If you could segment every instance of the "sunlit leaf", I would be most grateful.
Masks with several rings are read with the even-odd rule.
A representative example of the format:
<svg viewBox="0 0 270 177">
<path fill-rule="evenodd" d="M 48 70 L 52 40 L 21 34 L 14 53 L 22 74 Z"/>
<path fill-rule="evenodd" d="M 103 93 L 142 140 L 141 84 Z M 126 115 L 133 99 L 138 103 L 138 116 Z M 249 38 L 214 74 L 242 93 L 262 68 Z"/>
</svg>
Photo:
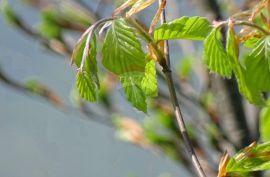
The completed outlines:
<svg viewBox="0 0 270 177">
<path fill-rule="evenodd" d="M 228 173 L 235 172 L 241 172 L 245 173 L 246 172 L 259 171 L 266 170 L 270 168 L 270 142 L 265 142 L 267 143 L 259 144 L 253 143 L 249 146 L 240 151 L 230 159 L 226 169 Z"/>
<path fill-rule="evenodd" d="M 180 18 L 164 24 L 157 28 L 154 32 L 154 39 L 158 41 L 160 40 L 181 39 L 200 40 L 204 40 L 207 36 L 211 30 L 212 28 L 209 22 L 206 18 L 196 16 L 192 17 L 187 17 L 185 16 Z"/>
<path fill-rule="evenodd" d="M 260 130 L 261 140 L 264 142 L 270 141 L 270 108 L 269 106 L 264 108 L 263 108 L 260 113 Z M 269 104 L 269 101 L 268 102 Z"/>
<path fill-rule="evenodd" d="M 112 22 L 112 26 L 107 33 L 102 50 L 103 56 L 102 64 L 110 71 L 116 74 L 122 74 L 128 72 L 144 72 L 145 68 L 145 55 L 141 47 L 141 45 L 134 32 L 134 29 L 127 25 L 124 19 L 120 19 Z"/>
<path fill-rule="evenodd" d="M 142 78 L 141 86 L 146 96 L 157 96 L 158 89 L 157 82 L 156 70 L 155 65 L 155 61 L 153 60 L 151 60 L 147 62 L 145 70 L 145 75 L 143 79 Z"/>
<path fill-rule="evenodd" d="M 142 91 L 141 82 L 143 77 L 142 73 L 125 73 L 120 76 L 120 80 L 122 84 L 123 89 L 125 93 L 127 100 L 132 103 L 132 105 L 138 109 L 139 110 L 145 112 L 147 111 L 146 96 L 143 90 Z"/>
<path fill-rule="evenodd" d="M 247 48 L 254 48 L 255 44 L 257 43 L 259 39 L 255 37 L 253 37 L 249 39 L 244 42 L 244 46 Z"/>
<path fill-rule="evenodd" d="M 270 72 L 268 62 L 269 64 L 270 58 L 270 37 L 266 37 L 266 38 L 259 40 L 256 44 L 250 55 L 246 58 L 245 62 L 247 70 L 247 79 L 250 83 L 252 85 L 257 89 L 261 90 L 262 91 L 270 91 Z"/>
<path fill-rule="evenodd" d="M 246 99 L 250 102 L 254 104 L 260 105 L 264 104 L 264 101 L 261 94 L 259 90 L 256 89 L 251 85 L 248 83 L 246 75 L 247 75 L 246 71 L 239 62 L 238 59 L 238 42 L 235 35 L 233 30 L 231 29 L 229 29 L 227 35 L 227 51 L 228 59 L 229 59 L 234 73 L 236 77 L 238 83 L 238 87 L 241 94 L 245 96 Z"/>
<path fill-rule="evenodd" d="M 204 44 L 204 60 L 206 64 L 210 70 L 215 72 L 225 77 L 230 78 L 232 74 L 232 67 L 227 53 L 223 46 L 221 39 L 221 34 L 219 29 L 213 29 L 207 38 L 205 39 Z"/>
<path fill-rule="evenodd" d="M 96 36 L 94 35 L 91 41 L 90 49 L 86 59 L 86 62 L 83 70 L 90 74 L 92 78 L 99 87 L 99 81 L 97 73 L 98 72 L 97 65 L 96 57 L 97 53 L 96 48 L 97 48 L 96 43 Z M 78 68 L 80 67 L 83 56 L 84 48 L 85 48 L 87 35 L 83 35 L 76 45 L 73 51 L 71 59 L 72 63 L 75 63 Z"/>
<path fill-rule="evenodd" d="M 79 93 L 81 97 L 88 101 L 89 101 L 93 102 L 97 100 L 97 93 L 98 87 L 92 77 L 88 72 L 84 71 L 78 71 L 77 76 L 76 85 Z"/>
<path fill-rule="evenodd" d="M 99 81 L 97 73 L 96 51 L 96 39 L 95 34 L 91 40 L 91 44 L 89 45 L 89 51 L 86 56 L 86 60 L 82 68 L 80 68 L 83 56 L 84 50 L 88 51 L 88 49 L 84 49 L 87 47 L 86 42 L 87 35 L 85 33 L 81 38 L 76 45 L 71 58 L 72 62 L 74 62 L 79 69 L 77 75 L 76 85 L 80 96 L 85 99 L 92 102 L 97 100 L 97 94 L 99 86 Z"/>
</svg>

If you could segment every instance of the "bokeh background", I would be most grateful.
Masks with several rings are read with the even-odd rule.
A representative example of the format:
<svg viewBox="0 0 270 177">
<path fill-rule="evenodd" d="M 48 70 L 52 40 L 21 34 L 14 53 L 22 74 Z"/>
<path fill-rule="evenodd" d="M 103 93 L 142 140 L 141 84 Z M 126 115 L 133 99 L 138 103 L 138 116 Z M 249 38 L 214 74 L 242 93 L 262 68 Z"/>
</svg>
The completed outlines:
<svg viewBox="0 0 270 177">
<path fill-rule="evenodd" d="M 6 82 L 5 78 L 1 77 L 0 88 L 0 176 L 7 177 L 134 177 L 173 177 L 180 176 L 185 177 L 194 176 L 181 157 L 185 152 L 178 133 L 172 132 L 167 136 L 168 127 L 164 126 L 165 122 L 161 122 L 157 132 L 149 132 L 153 139 L 148 137 L 153 145 L 158 146 L 159 150 L 144 148 L 137 146 L 140 142 L 135 142 L 135 145 L 120 141 L 113 126 L 109 124 L 112 114 L 118 112 L 112 117 L 119 116 L 131 118 L 139 122 L 152 121 L 161 114 L 172 116 L 167 90 L 163 80 L 159 78 L 160 94 L 161 98 L 151 102 L 150 110 L 147 115 L 137 111 L 126 101 L 121 87 L 118 83 L 108 84 L 110 95 L 105 95 L 110 101 L 110 111 L 105 107 L 101 100 L 97 105 L 78 101 L 74 93 L 76 69 L 70 65 L 70 57 L 63 52 L 65 56 L 59 55 L 43 45 L 43 37 L 51 42 L 51 36 L 36 37 L 7 22 L 6 17 L 1 13 L 0 18 L 0 73 L 5 73 L 12 82 Z M 210 176 L 216 173 L 220 156 L 225 149 L 233 153 L 259 137 L 257 122 L 260 110 L 243 100 L 237 90 L 236 82 L 227 81 L 215 75 L 210 75 L 202 63 L 202 43 L 182 40 L 170 42 L 171 48 L 172 65 L 175 72 L 181 105 L 184 111 L 184 115 L 188 120 L 188 124 L 195 148 L 202 157 L 202 162 L 210 172 Z M 210 20 L 220 20 L 238 11 L 249 7 L 256 1 L 244 0 L 222 0 L 167 0 L 167 19 L 171 20 L 184 15 L 190 16 L 199 15 L 204 16 Z M 44 18 L 40 12 L 44 4 L 51 3 L 58 5 L 71 2 L 80 4 L 84 9 L 91 9 L 96 19 L 110 16 L 114 8 L 124 1 L 98 0 L 27 0 L 7 0 L 9 5 L 24 23 L 34 29 L 39 29 L 39 24 Z M 25 91 L 21 84 L 34 80 L 57 95 L 57 100 L 45 98 L 39 90 Z M 83 30 L 80 28 L 73 31 L 69 29 L 64 32 L 64 41 L 73 44 L 66 48 L 72 49 Z M 157 2 L 136 16 L 145 24 L 149 24 L 158 6 Z M 106 79 L 115 81 L 115 77 L 110 76 Z M 4 0 L 2 0 L 0 7 L 4 5 Z M 38 2 L 42 2 L 39 8 Z M 235 109 L 234 105 L 239 105 Z"/>
</svg>

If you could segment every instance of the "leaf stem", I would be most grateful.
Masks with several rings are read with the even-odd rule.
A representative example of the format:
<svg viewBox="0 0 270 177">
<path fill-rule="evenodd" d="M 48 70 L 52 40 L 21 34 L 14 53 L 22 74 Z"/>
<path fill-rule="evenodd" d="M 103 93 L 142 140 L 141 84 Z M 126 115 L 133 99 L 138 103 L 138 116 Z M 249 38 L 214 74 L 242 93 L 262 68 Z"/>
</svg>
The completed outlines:
<svg viewBox="0 0 270 177">
<path fill-rule="evenodd" d="M 162 52 L 158 46 L 156 42 L 148 32 L 144 29 L 143 28 L 141 25 L 136 22 L 137 21 L 131 18 L 126 18 L 127 22 L 135 28 L 136 28 L 139 33 L 144 39 L 145 41 L 151 45 L 154 49 L 156 53 L 158 58 L 159 58 L 159 62 L 164 62 L 161 60 L 164 60 L 164 57 Z"/>
<path fill-rule="evenodd" d="M 169 47 L 168 40 L 165 40 L 164 43 L 164 53 L 168 68 L 170 68 L 170 60 Z M 165 8 L 164 8 L 161 14 L 160 18 L 161 24 L 167 23 L 166 22 L 166 13 Z M 161 6 L 163 3 L 163 1 L 167 2 L 165 1 L 167 0 L 159 0 L 159 5 Z"/>
<path fill-rule="evenodd" d="M 167 64 L 161 63 L 161 64 L 163 68 L 163 72 L 166 78 L 167 83 L 169 90 L 171 100 L 176 118 L 180 131 L 181 134 L 183 138 L 184 144 L 188 152 L 191 157 L 191 162 L 192 160 L 193 165 L 197 172 L 199 177 L 206 177 L 206 176 L 202 167 L 195 152 L 194 148 L 188 135 L 185 123 L 176 94 L 175 85 L 173 81 L 170 63 L 170 59 L 169 48 L 168 40 L 165 40 L 164 47 L 164 56 L 166 63 Z M 160 18 L 161 20 L 161 24 L 166 23 L 166 15 L 165 8 L 162 13 Z M 159 4 L 162 4 L 162 2 L 167 0 L 159 0 Z"/>
</svg>

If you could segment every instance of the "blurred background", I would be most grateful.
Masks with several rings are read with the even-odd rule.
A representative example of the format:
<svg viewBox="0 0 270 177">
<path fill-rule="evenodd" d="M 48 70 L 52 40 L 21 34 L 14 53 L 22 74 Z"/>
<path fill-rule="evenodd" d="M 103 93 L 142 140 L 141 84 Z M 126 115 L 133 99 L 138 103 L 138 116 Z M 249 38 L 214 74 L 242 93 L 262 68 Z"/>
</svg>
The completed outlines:
<svg viewBox="0 0 270 177">
<path fill-rule="evenodd" d="M 181 176 L 185 177 L 194 176 L 194 172 L 186 155 L 178 129 L 174 121 L 167 89 L 163 77 L 158 72 L 159 90 L 159 97 L 149 101 L 149 110 L 147 114 L 139 112 L 126 102 L 125 97 L 116 77 L 100 68 L 101 72 L 102 88 L 98 103 L 87 103 L 79 98 L 74 87 L 76 68 L 70 65 L 70 57 L 72 49 L 80 36 L 92 23 L 101 18 L 111 16 L 113 9 L 123 2 L 119 0 L 115 1 L 107 0 L 79 0 L 75 1 L 69 0 L 2 0 L 1 5 L 2 13 L 0 17 L 0 143 L 0 176 L 11 177 L 71 177 L 75 176 L 120 177 L 172 177 Z M 232 153 L 259 138 L 258 121 L 260 109 L 248 104 L 239 94 L 235 80 L 225 80 L 213 74 L 209 74 L 202 62 L 202 42 L 171 41 L 171 53 L 178 93 L 193 143 L 204 167 L 212 177 L 216 174 L 220 156 L 226 150 Z M 168 1 L 167 10 L 167 19 L 171 20 L 185 15 L 190 16 L 198 15 L 205 16 L 210 20 L 221 20 L 238 11 L 246 9 L 256 1 L 182 0 Z M 144 25 L 148 27 L 158 6 L 157 2 L 136 16 Z M 103 44 L 101 35 L 99 47 Z"/>
</svg>

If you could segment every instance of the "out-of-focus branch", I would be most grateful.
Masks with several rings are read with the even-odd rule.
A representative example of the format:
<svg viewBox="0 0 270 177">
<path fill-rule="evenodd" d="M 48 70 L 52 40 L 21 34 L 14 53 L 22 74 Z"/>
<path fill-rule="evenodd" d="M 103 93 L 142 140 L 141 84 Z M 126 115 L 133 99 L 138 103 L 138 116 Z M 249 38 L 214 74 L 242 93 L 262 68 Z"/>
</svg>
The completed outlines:
<svg viewBox="0 0 270 177">
<path fill-rule="evenodd" d="M 38 95 L 59 108 L 64 108 L 65 106 L 63 102 L 61 100 L 52 90 L 45 86 L 39 83 L 35 83 L 35 85 L 28 85 L 22 84 L 8 77 L 0 67 L 0 81 L 1 81 L 7 85 L 25 94 L 30 93 L 37 95 Z"/>
<path fill-rule="evenodd" d="M 220 95 L 217 101 L 218 109 L 222 117 L 220 117 L 219 121 L 220 126 L 224 128 L 231 140 L 236 144 L 237 144 L 239 149 L 242 147 L 246 146 L 252 142 L 250 132 L 248 127 L 241 95 L 238 90 L 237 86 L 237 82 L 234 76 L 231 80 L 225 80 L 217 76 L 209 75 L 210 79 L 210 88 L 214 90 L 214 92 Z M 223 20 L 222 12 L 218 3 L 216 0 L 205 0 L 202 2 L 200 1 L 201 5 L 200 7 L 207 10 L 208 12 L 211 11 L 215 20 Z M 226 39 L 225 31 L 223 31 L 223 39 Z M 226 130 L 229 126 L 230 130 Z M 225 125 L 226 126 L 222 126 L 222 124 Z M 230 124 L 230 126 L 227 125 Z"/>
</svg>

